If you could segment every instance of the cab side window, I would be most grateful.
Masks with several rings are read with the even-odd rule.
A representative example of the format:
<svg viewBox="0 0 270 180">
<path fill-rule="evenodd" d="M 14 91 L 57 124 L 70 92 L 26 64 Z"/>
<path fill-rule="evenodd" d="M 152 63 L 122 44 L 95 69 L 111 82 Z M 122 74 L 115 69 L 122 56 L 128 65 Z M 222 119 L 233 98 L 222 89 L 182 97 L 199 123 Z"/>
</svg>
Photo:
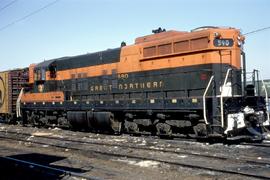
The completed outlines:
<svg viewBox="0 0 270 180">
<path fill-rule="evenodd" d="M 46 79 L 46 73 L 45 69 L 36 69 L 35 72 L 34 77 L 35 81 L 45 81 Z"/>
<path fill-rule="evenodd" d="M 54 78 L 52 79 L 56 78 L 56 73 L 57 69 L 56 71 L 56 66 L 53 65 L 49 67 L 50 77 L 50 78 Z"/>
</svg>

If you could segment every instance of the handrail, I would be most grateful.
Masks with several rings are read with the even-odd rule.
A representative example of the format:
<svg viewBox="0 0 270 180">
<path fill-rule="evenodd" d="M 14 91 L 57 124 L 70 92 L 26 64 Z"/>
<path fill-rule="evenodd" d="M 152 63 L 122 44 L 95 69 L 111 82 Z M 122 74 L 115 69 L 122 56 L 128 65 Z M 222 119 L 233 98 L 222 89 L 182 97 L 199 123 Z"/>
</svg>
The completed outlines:
<svg viewBox="0 0 270 180">
<path fill-rule="evenodd" d="M 214 77 L 213 75 L 212 75 L 209 81 L 205 91 L 203 95 L 203 112 L 204 120 L 206 124 L 209 124 L 206 116 L 206 106 L 205 97 L 207 92 Z"/>
<path fill-rule="evenodd" d="M 262 87 L 264 88 L 265 94 L 266 110 L 267 112 L 266 111 L 267 117 L 267 123 L 264 123 L 264 125 L 269 125 L 270 124 L 269 113 L 269 108 L 268 97 L 268 93 L 263 79 L 261 77 L 262 81 L 262 85 L 264 85 Z"/>
<path fill-rule="evenodd" d="M 229 74 L 232 69 L 230 68 L 229 68 L 226 73 L 225 79 L 222 87 L 221 88 L 220 103 L 221 118 L 221 126 L 224 127 L 224 111 L 223 113 L 224 109 L 223 104 L 223 99 L 224 95 L 223 94 L 224 88 L 227 82 Z"/>
<path fill-rule="evenodd" d="M 24 90 L 24 88 L 22 88 L 17 99 L 16 104 L 16 114 L 17 118 L 20 117 L 21 117 L 21 113 L 20 106 L 21 98 L 23 94 Z"/>
</svg>

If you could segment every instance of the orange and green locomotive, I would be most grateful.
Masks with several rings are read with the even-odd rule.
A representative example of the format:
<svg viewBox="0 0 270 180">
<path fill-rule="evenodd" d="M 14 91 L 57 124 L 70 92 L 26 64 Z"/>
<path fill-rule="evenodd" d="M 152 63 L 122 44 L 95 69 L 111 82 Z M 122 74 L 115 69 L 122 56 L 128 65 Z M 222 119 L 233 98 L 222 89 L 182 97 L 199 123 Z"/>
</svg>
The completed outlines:
<svg viewBox="0 0 270 180">
<path fill-rule="evenodd" d="M 38 125 L 53 125 L 64 126 L 102 132 L 141 134 L 147 133 L 163 136 L 175 136 L 183 134 L 192 135 L 196 137 L 221 137 L 234 138 L 246 136 L 262 138 L 262 126 L 269 124 L 269 118 L 265 98 L 258 93 L 255 86 L 256 78 L 250 84 L 246 84 L 245 59 L 243 48 L 244 39 L 239 30 L 232 28 L 207 27 L 188 32 L 155 30 L 153 34 L 137 38 L 134 44 L 128 45 L 123 44 L 118 48 L 76 56 L 53 59 L 29 66 L 29 88 L 19 99 L 20 103 L 20 113 L 24 123 L 30 123 Z"/>
</svg>

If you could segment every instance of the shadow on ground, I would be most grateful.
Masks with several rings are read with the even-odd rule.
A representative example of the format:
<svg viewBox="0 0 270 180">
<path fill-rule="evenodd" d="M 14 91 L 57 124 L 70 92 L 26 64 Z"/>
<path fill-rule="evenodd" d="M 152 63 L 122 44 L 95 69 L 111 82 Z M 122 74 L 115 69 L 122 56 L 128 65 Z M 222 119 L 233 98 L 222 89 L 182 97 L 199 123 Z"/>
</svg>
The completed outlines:
<svg viewBox="0 0 270 180">
<path fill-rule="evenodd" d="M 0 179 L 8 179 L 12 180 L 23 179 L 37 179 L 41 180 L 46 179 L 61 179 L 67 175 L 64 171 L 70 171 L 76 173 L 82 173 L 86 171 L 84 170 L 79 168 L 75 168 L 64 166 L 53 165 L 52 163 L 65 159 L 66 157 L 57 156 L 34 153 L 29 153 L 31 154 L 22 154 L 5 157 L 0 157 Z M 23 162 L 25 161 L 30 162 L 44 166 L 48 166 L 52 169 L 48 169 L 44 167 L 40 167 L 33 165 L 25 163 Z M 61 172 L 57 171 L 54 169 L 59 169 L 64 170 Z M 18 160 L 20 161 L 15 161 Z"/>
</svg>

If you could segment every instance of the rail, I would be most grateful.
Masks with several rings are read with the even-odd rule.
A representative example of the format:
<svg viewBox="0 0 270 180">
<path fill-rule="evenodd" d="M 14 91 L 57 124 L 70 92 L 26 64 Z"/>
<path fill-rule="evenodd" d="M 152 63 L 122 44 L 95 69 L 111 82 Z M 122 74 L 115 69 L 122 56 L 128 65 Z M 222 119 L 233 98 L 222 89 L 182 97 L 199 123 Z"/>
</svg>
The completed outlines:
<svg viewBox="0 0 270 180">
<path fill-rule="evenodd" d="M 221 89 L 220 102 L 221 119 L 221 126 L 224 127 L 224 112 L 223 99 L 224 95 L 223 91 L 224 93 L 224 88 L 227 82 L 229 74 L 232 69 L 230 68 L 229 68 L 226 73 L 225 79 L 223 85 Z"/>
<path fill-rule="evenodd" d="M 204 93 L 203 96 L 203 112 L 204 120 L 206 124 L 209 124 L 207 119 L 206 112 L 206 102 L 205 98 L 211 83 L 212 83 L 214 76 L 212 75 L 208 83 Z"/>
</svg>

